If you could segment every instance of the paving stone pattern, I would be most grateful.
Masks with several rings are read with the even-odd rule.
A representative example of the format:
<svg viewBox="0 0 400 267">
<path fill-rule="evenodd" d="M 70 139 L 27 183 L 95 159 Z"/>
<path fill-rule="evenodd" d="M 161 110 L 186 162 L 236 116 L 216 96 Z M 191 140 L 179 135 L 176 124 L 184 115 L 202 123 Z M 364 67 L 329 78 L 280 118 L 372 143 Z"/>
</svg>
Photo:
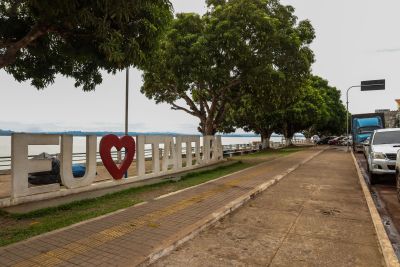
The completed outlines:
<svg viewBox="0 0 400 267">
<path fill-rule="evenodd" d="M 349 266 L 362 266 L 367 260 L 370 266 L 380 265 L 381 260 L 374 231 L 355 171 L 347 155 L 337 151 L 329 151 L 324 153 L 284 178 L 284 179 L 214 228 L 207 230 L 171 255 L 156 262 L 157 266 L 185 266 L 189 263 L 194 266 L 220 266 L 270 264 L 277 266 L 302 265 L 323 266 L 316 263 L 345 263 Z M 129 208 L 117 213 L 60 230 L 9 246 L 0 248 L 0 266 L 135 266 L 146 261 L 149 255 L 177 239 L 180 233 L 184 232 L 205 217 L 220 209 L 225 205 L 279 174 L 317 153 L 319 149 L 310 149 L 296 153 L 185 191 L 141 205 Z M 326 258 L 319 257 L 330 250 Z"/>
</svg>

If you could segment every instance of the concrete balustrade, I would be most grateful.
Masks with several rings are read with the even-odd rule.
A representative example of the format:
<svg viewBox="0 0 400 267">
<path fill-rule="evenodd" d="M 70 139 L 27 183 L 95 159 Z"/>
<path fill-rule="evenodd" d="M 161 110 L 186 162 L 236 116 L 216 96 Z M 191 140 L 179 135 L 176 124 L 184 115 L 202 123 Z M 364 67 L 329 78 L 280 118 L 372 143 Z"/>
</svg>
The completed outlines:
<svg viewBox="0 0 400 267">
<path fill-rule="evenodd" d="M 112 179 L 95 182 L 97 164 L 96 160 L 97 146 L 97 136 L 86 136 L 86 174 L 80 178 L 75 178 L 72 173 L 73 137 L 69 135 L 22 134 L 13 134 L 12 139 L 11 171 L 12 187 L 11 197 L 0 199 L 0 207 L 4 207 L 16 205 L 23 203 L 42 200 L 121 185 L 138 182 L 149 179 L 177 173 L 206 166 L 223 160 L 223 152 L 221 136 L 203 136 L 203 146 L 201 146 L 201 136 L 152 136 L 140 135 L 136 136 L 136 161 L 137 175 L 119 180 Z M 48 185 L 30 186 L 28 180 L 29 173 L 51 171 L 51 160 L 44 160 L 28 159 L 28 147 L 32 145 L 60 145 L 60 168 L 61 184 L 57 183 Z M 145 157 L 145 145 L 152 145 L 152 170 L 146 172 Z M 185 150 L 183 150 L 183 144 L 185 144 Z"/>
</svg>

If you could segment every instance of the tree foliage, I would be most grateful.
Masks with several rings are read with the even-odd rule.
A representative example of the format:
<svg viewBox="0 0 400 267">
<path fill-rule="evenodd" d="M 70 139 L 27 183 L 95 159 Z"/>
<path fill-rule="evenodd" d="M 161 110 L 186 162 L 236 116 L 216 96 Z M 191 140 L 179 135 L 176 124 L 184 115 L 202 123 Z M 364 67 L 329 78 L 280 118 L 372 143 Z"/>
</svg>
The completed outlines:
<svg viewBox="0 0 400 267">
<path fill-rule="evenodd" d="M 341 99 L 341 92 L 336 88 L 329 85 L 327 80 L 317 76 L 312 76 L 311 81 L 311 86 L 319 91 L 325 103 L 327 110 L 328 114 L 321 120 L 315 122 L 310 129 L 312 134 L 329 135 L 339 135 L 343 134 L 346 130 L 346 109 Z"/>
<path fill-rule="evenodd" d="M 318 134 L 321 135 L 343 134 L 345 127 L 346 110 L 340 98 L 341 94 L 336 88 L 329 86 L 327 81 L 317 76 L 310 76 L 309 80 L 300 90 L 301 93 L 296 101 L 289 105 L 283 106 L 275 111 L 273 118 L 275 121 L 275 131 L 283 134 L 287 140 L 291 139 L 295 133 L 302 132 L 308 135 Z"/>
<path fill-rule="evenodd" d="M 101 69 L 111 73 L 131 65 L 139 66 L 143 63 L 147 55 L 154 50 L 159 36 L 172 17 L 172 8 L 169 0 L 100 0 L 96 1 L 84 0 L 1 0 L 0 5 L 0 69 L 4 68 L 19 81 L 31 80 L 32 85 L 38 88 L 42 88 L 53 82 L 57 73 L 76 79 L 75 86 L 83 86 L 83 90 L 93 90 L 97 84 L 102 83 Z"/>
<path fill-rule="evenodd" d="M 260 85 L 274 84 L 275 86 L 265 86 L 267 90 L 274 88 L 270 95 L 279 95 L 279 90 L 294 91 L 308 74 L 313 55 L 308 46 L 314 37 L 314 31 L 308 21 L 298 22 L 292 7 L 282 5 L 276 0 L 228 0 L 208 1 L 209 11 L 203 17 L 196 14 L 178 14 L 161 43 L 160 47 L 150 60 L 145 68 L 142 92 L 157 102 L 167 102 L 175 109 L 184 111 L 200 120 L 199 131 L 206 135 L 212 135 L 219 131 L 231 129 L 233 125 L 226 120 L 231 108 L 237 108 L 236 102 L 245 104 L 246 96 L 257 91 Z"/>
<path fill-rule="evenodd" d="M 277 130 L 285 136 L 286 140 L 290 142 L 296 132 L 302 132 L 311 128 L 316 125 L 323 124 L 327 119 L 329 115 L 327 106 L 324 97 L 324 93 L 318 88 L 314 87 L 311 78 L 300 90 L 300 94 L 295 102 L 287 106 L 282 107 L 275 112 L 275 118 L 277 121 Z"/>
<path fill-rule="evenodd" d="M 248 131 L 253 131 L 260 134 L 262 138 L 265 142 L 264 147 L 268 147 L 268 139 L 272 132 L 280 133 L 284 135 L 289 142 L 295 133 L 300 132 L 310 135 L 316 134 L 323 135 L 341 134 L 344 132 L 346 111 L 344 106 L 340 98 L 340 91 L 333 87 L 329 86 L 327 81 L 317 76 L 310 76 L 302 86 L 298 88 L 296 97 L 290 96 L 291 101 L 285 102 L 285 95 L 281 95 L 281 101 L 276 95 L 270 94 L 271 90 L 266 90 L 261 87 L 252 95 L 248 95 L 243 98 L 237 108 L 231 110 L 230 118 L 235 122 L 232 123 Z"/>
</svg>

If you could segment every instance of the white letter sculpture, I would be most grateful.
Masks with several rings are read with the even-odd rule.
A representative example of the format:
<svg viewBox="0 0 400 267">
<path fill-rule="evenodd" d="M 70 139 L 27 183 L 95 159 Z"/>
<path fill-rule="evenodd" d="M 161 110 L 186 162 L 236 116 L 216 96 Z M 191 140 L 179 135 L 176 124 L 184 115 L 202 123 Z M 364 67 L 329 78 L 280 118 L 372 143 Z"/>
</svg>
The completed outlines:
<svg viewBox="0 0 400 267">
<path fill-rule="evenodd" d="M 60 173 L 62 182 L 64 186 L 71 189 L 81 187 L 88 186 L 92 184 L 96 176 L 96 160 L 97 140 L 97 136 L 86 136 L 86 171 L 84 176 L 79 178 L 74 178 L 72 171 L 72 157 L 73 137 L 69 135 L 62 135 L 61 148 L 61 160 Z"/>
<path fill-rule="evenodd" d="M 28 145 L 59 145 L 59 135 L 32 134 L 12 134 L 12 173 L 12 197 L 14 198 L 60 190 L 60 184 L 54 184 L 39 186 L 29 187 L 28 180 L 28 173 L 51 171 L 51 160 L 42 160 L 28 159 Z"/>
</svg>

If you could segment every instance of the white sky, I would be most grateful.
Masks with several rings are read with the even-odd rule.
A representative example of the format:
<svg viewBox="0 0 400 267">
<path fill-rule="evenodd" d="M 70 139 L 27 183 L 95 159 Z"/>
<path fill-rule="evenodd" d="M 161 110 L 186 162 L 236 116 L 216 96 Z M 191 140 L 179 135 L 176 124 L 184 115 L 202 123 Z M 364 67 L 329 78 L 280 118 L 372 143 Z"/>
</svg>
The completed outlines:
<svg viewBox="0 0 400 267">
<path fill-rule="evenodd" d="M 395 98 L 400 98 L 398 90 L 400 83 L 400 36 L 399 32 L 400 20 L 398 13 L 400 9 L 400 0 L 281 0 L 285 4 L 289 4 L 295 7 L 297 16 L 301 19 L 310 19 L 316 31 L 317 37 L 312 46 L 316 56 L 316 62 L 313 66 L 313 72 L 329 80 L 330 84 L 336 86 L 344 92 L 347 87 L 358 84 L 362 80 L 386 78 L 387 91 L 361 92 L 354 88 L 350 95 L 350 112 L 355 113 L 372 112 L 376 109 L 387 108 L 396 109 Z M 0 70 L 0 129 L 9 129 L 19 131 L 93 130 L 124 131 L 124 105 L 125 73 L 119 73 L 114 76 L 104 74 L 102 83 L 94 92 L 84 92 L 73 86 L 74 80 L 58 77 L 54 84 L 44 90 L 38 91 L 27 83 L 20 84 L 4 72 Z M 157 105 L 140 94 L 139 90 L 142 83 L 140 71 L 131 70 L 130 104 L 130 131 L 169 131 L 195 134 L 198 123 L 197 119 L 180 111 L 171 111 L 168 105 Z M 176 12 L 190 12 L 205 13 L 205 1 L 171 0 Z"/>
</svg>

